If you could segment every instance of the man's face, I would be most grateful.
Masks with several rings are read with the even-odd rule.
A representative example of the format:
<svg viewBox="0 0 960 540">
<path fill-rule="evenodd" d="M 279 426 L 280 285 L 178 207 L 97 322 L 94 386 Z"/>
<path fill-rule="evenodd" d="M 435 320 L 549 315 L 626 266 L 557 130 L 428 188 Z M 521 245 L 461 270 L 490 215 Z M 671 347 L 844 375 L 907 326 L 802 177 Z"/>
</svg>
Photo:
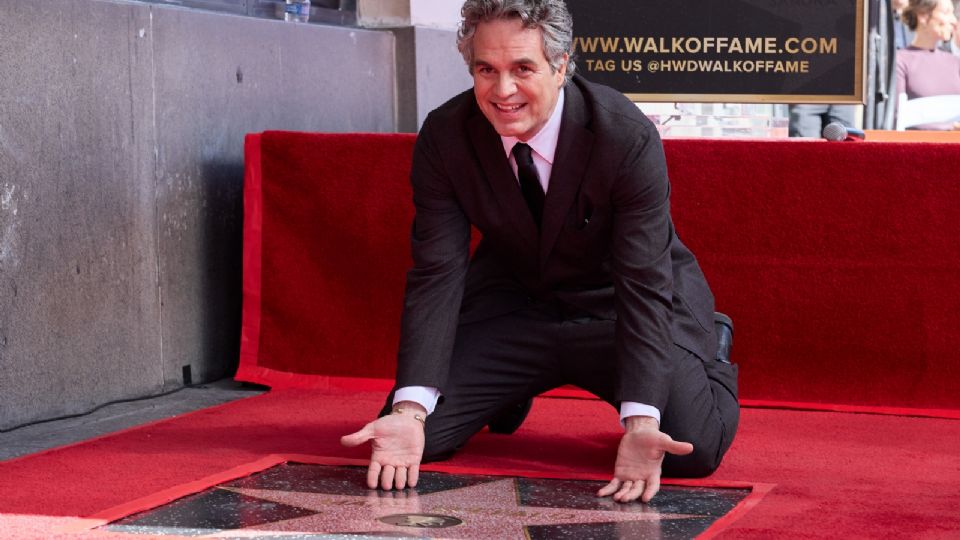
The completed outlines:
<svg viewBox="0 0 960 540">
<path fill-rule="evenodd" d="M 477 27 L 473 43 L 474 62 L 473 66 L 474 90 L 481 111 L 501 136 L 512 136 L 524 141 L 529 140 L 546 124 L 556 104 L 566 71 L 566 54 L 562 67 L 554 73 L 544 54 L 542 32 L 538 29 L 525 29 L 517 18 L 481 23 Z"/>
</svg>

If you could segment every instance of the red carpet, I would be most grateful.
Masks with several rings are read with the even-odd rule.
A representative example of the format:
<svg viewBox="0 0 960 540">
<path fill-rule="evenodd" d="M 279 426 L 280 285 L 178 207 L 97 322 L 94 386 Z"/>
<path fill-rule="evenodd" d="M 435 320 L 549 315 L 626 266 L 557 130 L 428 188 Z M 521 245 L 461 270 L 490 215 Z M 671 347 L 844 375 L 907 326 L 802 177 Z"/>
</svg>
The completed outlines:
<svg viewBox="0 0 960 540">
<path fill-rule="evenodd" d="M 720 538 L 877 538 L 881 537 L 960 538 L 960 517 L 955 508 L 960 492 L 960 421 L 873 415 L 746 409 L 737 439 L 724 464 L 708 481 L 776 484 L 759 505 L 734 522 Z M 271 454 L 300 454 L 366 459 L 366 451 L 340 448 L 338 437 L 357 428 L 377 411 L 383 397 L 380 392 L 314 391 L 287 390 L 275 392 L 38 455 L 0 463 L 0 513 L 41 515 L 46 522 L 62 516 L 90 516 L 124 503 L 253 462 Z M 587 400 L 539 399 L 528 422 L 514 436 L 479 435 L 447 466 L 569 474 L 606 475 L 611 467 L 620 428 L 614 411 L 602 403 Z M 565 418 L 563 430 L 557 430 L 556 418 Z M 17 524 L 0 517 L 0 527 Z M 6 528 L 10 536 L 18 529 Z"/>
</svg>

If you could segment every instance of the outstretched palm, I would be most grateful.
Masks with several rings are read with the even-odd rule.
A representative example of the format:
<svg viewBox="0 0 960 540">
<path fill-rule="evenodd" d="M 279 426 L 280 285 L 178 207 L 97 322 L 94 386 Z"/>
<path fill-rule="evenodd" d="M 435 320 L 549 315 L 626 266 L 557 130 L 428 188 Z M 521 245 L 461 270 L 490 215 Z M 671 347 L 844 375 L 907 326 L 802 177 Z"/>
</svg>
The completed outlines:
<svg viewBox="0 0 960 540">
<path fill-rule="evenodd" d="M 359 431 L 341 438 L 341 443 L 350 447 L 357 446 L 368 441 L 372 441 L 372 453 L 367 478 L 368 487 L 373 489 L 379 486 L 385 489 L 412 487 L 416 485 L 419 475 L 419 467 L 424 448 L 424 431 L 418 420 L 405 415 L 391 414 L 369 423 Z"/>
<path fill-rule="evenodd" d="M 649 502 L 659 490 L 662 462 L 666 453 L 685 455 L 693 452 L 693 447 L 690 443 L 674 441 L 669 435 L 652 428 L 625 433 L 619 446 L 613 479 L 597 493 L 599 497 L 613 495 L 613 499 L 619 502 L 630 502 L 640 497 L 643 503 Z"/>
</svg>

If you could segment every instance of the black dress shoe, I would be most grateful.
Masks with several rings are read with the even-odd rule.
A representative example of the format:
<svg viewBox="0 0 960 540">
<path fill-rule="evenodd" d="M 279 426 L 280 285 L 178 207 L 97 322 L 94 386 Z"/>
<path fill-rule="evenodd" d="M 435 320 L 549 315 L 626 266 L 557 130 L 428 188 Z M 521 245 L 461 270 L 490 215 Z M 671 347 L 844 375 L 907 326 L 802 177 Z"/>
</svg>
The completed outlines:
<svg viewBox="0 0 960 540">
<path fill-rule="evenodd" d="M 733 323 L 731 318 L 723 313 L 714 312 L 714 320 L 717 337 L 718 347 L 716 355 L 716 360 L 723 363 L 731 364 L 730 355 L 733 342 Z"/>
<path fill-rule="evenodd" d="M 532 406 L 532 398 L 527 400 L 513 405 L 489 422 L 488 426 L 491 433 L 502 434 L 508 435 L 514 433 L 522 424 L 529 412 Z"/>
</svg>

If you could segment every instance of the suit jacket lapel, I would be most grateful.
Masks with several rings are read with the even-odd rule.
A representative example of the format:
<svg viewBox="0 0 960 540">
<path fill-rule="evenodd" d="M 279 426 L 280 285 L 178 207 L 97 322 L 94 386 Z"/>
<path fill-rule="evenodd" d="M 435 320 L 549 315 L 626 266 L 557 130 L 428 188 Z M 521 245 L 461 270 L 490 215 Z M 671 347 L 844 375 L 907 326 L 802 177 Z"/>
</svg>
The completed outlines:
<svg viewBox="0 0 960 540">
<path fill-rule="evenodd" d="M 500 137 L 479 110 L 468 122 L 468 129 L 472 144 L 477 153 L 483 169 L 502 211 L 517 230 L 520 236 L 527 242 L 531 253 L 536 253 L 538 242 L 538 230 L 524 199 L 517 180 L 504 152 Z"/>
<path fill-rule="evenodd" d="M 545 201 L 539 252 L 541 272 L 556 242 L 570 208 L 574 202 L 585 173 L 592 148 L 594 136 L 586 127 L 589 120 L 589 113 L 579 88 L 572 82 L 566 85 L 565 103 L 560 132 L 548 190 Z M 524 204 L 521 196 L 520 203 Z"/>
</svg>

